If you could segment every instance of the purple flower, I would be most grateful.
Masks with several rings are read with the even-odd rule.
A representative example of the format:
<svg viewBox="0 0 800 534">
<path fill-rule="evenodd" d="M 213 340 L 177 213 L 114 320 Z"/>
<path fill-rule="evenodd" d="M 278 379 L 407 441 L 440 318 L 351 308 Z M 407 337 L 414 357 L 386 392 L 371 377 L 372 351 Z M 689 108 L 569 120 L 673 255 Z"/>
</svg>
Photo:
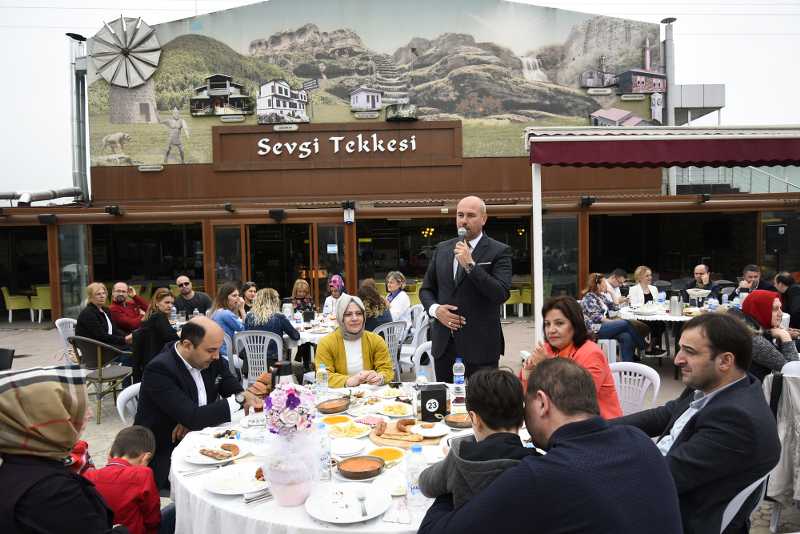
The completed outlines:
<svg viewBox="0 0 800 534">
<path fill-rule="evenodd" d="M 287 408 L 292 409 L 297 408 L 301 402 L 300 398 L 296 396 L 292 391 L 287 395 L 286 406 Z"/>
<path fill-rule="evenodd" d="M 271 396 L 267 396 L 264 401 L 265 410 L 268 410 L 272 408 L 272 400 Z"/>
</svg>

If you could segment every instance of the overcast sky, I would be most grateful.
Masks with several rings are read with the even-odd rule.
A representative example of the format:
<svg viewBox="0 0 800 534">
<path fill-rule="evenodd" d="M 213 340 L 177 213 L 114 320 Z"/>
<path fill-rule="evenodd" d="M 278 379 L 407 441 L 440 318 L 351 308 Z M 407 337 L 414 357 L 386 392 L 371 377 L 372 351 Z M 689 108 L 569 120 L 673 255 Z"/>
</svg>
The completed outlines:
<svg viewBox="0 0 800 534">
<path fill-rule="evenodd" d="M 76 32 L 89 37 L 97 31 L 104 20 L 125 16 L 141 16 L 149 25 L 253 3 L 233 0 L 148 0 L 126 1 L 104 0 L 0 0 L 0 72 L 4 73 L 3 100 L 10 119 L 0 131 L 0 191 L 30 191 L 72 186 L 68 67 L 69 51 L 65 32 Z M 800 124 L 800 109 L 794 96 L 800 86 L 800 71 L 796 54 L 800 47 L 800 0 L 683 0 L 665 1 L 645 0 L 587 1 L 554 0 L 521 2 L 658 23 L 666 16 L 676 16 L 676 83 L 725 83 L 727 104 L 721 115 L 723 125 L 752 124 Z M 717 124 L 715 115 L 701 120 L 696 124 Z"/>
</svg>

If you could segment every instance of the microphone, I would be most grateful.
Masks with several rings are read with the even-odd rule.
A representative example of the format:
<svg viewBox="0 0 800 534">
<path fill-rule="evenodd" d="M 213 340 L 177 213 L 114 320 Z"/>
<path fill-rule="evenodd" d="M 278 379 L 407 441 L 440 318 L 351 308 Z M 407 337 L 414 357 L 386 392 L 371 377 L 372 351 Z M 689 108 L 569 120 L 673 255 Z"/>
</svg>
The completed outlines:
<svg viewBox="0 0 800 534">
<path fill-rule="evenodd" d="M 458 237 L 463 241 L 466 243 L 467 229 L 463 227 L 459 227 L 457 230 Z"/>
</svg>

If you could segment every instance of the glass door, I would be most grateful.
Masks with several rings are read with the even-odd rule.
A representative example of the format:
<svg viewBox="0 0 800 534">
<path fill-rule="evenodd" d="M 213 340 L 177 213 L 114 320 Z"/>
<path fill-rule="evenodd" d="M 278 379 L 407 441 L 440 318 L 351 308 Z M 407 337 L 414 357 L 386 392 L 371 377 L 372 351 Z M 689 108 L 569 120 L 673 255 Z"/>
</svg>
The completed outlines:
<svg viewBox="0 0 800 534">
<path fill-rule="evenodd" d="M 315 284 L 317 303 L 320 308 L 328 294 L 328 288 L 327 283 L 330 276 L 338 274 L 345 280 L 345 241 L 343 224 L 325 225 L 319 224 L 317 228 L 317 263 L 314 271 L 316 280 Z M 357 288 L 345 287 L 346 291 L 352 294 L 356 294 Z"/>
<path fill-rule="evenodd" d="M 229 281 L 238 283 L 242 282 L 242 229 L 240 225 L 233 226 L 214 226 L 215 274 L 217 288 Z"/>
<path fill-rule="evenodd" d="M 290 298 L 295 279 L 306 279 L 311 285 L 311 226 L 307 224 L 254 224 L 248 226 L 250 280 L 256 283 L 258 289 L 270 287 L 278 291 L 281 298 Z"/>
</svg>

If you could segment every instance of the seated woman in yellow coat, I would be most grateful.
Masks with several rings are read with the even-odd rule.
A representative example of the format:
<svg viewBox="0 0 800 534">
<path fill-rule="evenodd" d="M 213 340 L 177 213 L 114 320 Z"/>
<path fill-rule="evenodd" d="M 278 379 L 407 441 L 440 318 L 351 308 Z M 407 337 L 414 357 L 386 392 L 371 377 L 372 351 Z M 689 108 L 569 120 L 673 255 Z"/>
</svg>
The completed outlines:
<svg viewBox="0 0 800 534">
<path fill-rule="evenodd" d="M 394 377 L 393 363 L 386 344 L 382 337 L 364 329 L 365 322 L 364 305 L 359 297 L 343 294 L 337 302 L 336 315 L 339 328 L 319 341 L 315 357 L 315 363 L 318 369 L 320 364 L 324 364 L 329 372 L 329 387 L 353 387 L 363 383 L 379 385 L 392 381 Z"/>
</svg>

